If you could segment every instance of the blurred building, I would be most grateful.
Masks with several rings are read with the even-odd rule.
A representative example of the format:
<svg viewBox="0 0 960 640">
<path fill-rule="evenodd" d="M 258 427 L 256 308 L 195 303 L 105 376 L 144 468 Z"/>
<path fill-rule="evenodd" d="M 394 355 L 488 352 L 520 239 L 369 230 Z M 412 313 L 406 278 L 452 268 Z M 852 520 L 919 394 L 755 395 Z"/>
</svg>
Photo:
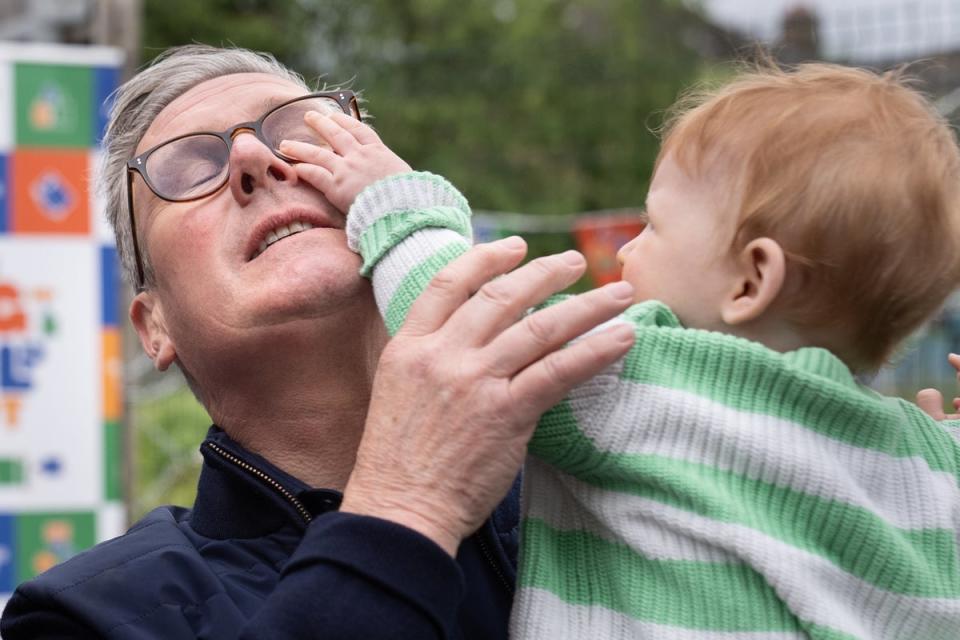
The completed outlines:
<svg viewBox="0 0 960 640">
<path fill-rule="evenodd" d="M 139 59 L 142 7 L 142 0 L 3 0 L 0 4 L 0 41 L 41 42 L 106 45 L 120 48 L 125 52 L 127 76 L 134 69 Z"/>
</svg>

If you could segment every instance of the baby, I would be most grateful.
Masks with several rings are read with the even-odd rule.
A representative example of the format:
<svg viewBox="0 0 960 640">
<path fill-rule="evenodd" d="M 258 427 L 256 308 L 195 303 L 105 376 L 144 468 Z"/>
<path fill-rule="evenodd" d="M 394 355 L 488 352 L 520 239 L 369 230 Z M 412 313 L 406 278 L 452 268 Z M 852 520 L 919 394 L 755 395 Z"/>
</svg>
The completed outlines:
<svg viewBox="0 0 960 640">
<path fill-rule="evenodd" d="M 617 365 L 583 385 L 543 416 L 530 444 L 524 476 L 520 569 L 511 632 L 517 638 L 830 638 L 946 639 L 960 637 L 960 489 L 960 445 L 950 436 L 952 424 L 936 422 L 908 402 L 880 395 L 858 383 L 855 374 L 878 368 L 902 340 L 934 313 L 960 281 L 960 155 L 952 132 L 930 106 L 893 73 L 883 75 L 830 65 L 803 65 L 791 71 L 767 69 L 746 73 L 719 90 L 682 101 L 669 121 L 647 198 L 647 226 L 617 254 L 637 302 L 617 321 L 634 325 L 636 345 Z M 290 142 L 280 150 L 301 161 L 296 170 L 348 214 L 348 240 L 361 254 L 389 329 L 396 332 L 413 300 L 442 266 L 469 248 L 469 209 L 463 197 L 440 176 L 411 172 L 365 125 L 337 116 L 308 118 L 332 148 Z"/>
</svg>

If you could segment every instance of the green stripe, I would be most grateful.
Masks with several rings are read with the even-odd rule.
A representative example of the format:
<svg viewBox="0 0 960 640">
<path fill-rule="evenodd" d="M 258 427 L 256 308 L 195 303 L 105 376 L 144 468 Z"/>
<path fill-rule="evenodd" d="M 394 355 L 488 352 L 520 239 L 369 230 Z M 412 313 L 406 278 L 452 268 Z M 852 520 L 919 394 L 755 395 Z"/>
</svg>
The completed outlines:
<svg viewBox="0 0 960 640">
<path fill-rule="evenodd" d="M 944 429 L 933 428 L 930 418 L 908 403 L 897 399 L 887 398 L 857 384 L 843 364 L 826 350 L 811 347 L 783 354 L 757 343 L 721 333 L 679 328 L 674 315 L 659 302 L 636 305 L 626 313 L 636 325 L 637 342 L 625 360 L 622 379 L 686 391 L 736 410 L 766 415 L 796 423 L 841 442 L 899 457 L 922 456 L 933 470 L 957 473 L 956 443 Z"/>
<path fill-rule="evenodd" d="M 0 458 L 0 485 L 5 484 L 18 485 L 24 483 L 24 471 L 22 461 L 18 459 L 4 458 Z"/>
<path fill-rule="evenodd" d="M 648 559 L 625 545 L 608 541 L 582 531 L 557 531 L 539 519 L 527 519 L 522 524 L 522 564 L 518 576 L 520 586 L 546 589 L 570 604 L 602 606 L 639 620 L 690 629 L 725 631 L 766 631 L 771 632 L 800 631 L 800 624 L 761 576 L 744 564 Z M 601 581 L 588 576 L 604 576 Z"/>
<path fill-rule="evenodd" d="M 403 323 L 413 303 L 440 269 L 457 257 L 466 252 L 469 248 L 466 242 L 454 242 L 442 248 L 429 258 L 416 266 L 404 277 L 390 301 L 385 316 L 385 322 L 390 335 L 394 335 Z"/>
<path fill-rule="evenodd" d="M 431 227 L 447 228 L 456 232 L 465 238 L 471 238 L 471 232 L 469 210 L 464 210 L 449 206 L 438 206 L 423 209 L 411 210 L 395 210 L 375 220 L 363 233 L 359 241 L 359 248 L 364 260 L 361 270 L 362 275 L 369 276 L 378 261 L 405 238 L 420 229 Z"/>
<path fill-rule="evenodd" d="M 122 500 L 122 441 L 121 424 L 115 421 L 107 421 L 104 425 L 104 490 L 105 500 L 114 501 Z"/>
<path fill-rule="evenodd" d="M 529 452 L 582 481 L 605 490 L 643 497 L 718 521 L 736 523 L 749 527 L 807 552 L 814 553 L 855 576 L 882 589 L 902 594 L 926 597 L 960 597 L 960 562 L 953 530 L 940 529 L 908 530 L 896 528 L 874 513 L 863 508 L 814 496 L 793 489 L 697 463 L 644 454 L 601 452 L 577 429 L 574 414 L 567 403 L 562 403 L 544 414 L 530 444 Z"/>
</svg>

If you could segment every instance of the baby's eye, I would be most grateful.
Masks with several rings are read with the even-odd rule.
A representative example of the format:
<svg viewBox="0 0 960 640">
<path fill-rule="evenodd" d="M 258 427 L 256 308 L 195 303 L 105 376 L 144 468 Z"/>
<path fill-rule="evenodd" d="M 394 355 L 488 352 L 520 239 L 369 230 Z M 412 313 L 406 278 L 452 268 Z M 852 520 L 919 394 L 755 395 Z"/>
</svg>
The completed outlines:
<svg viewBox="0 0 960 640">
<path fill-rule="evenodd" d="M 650 223 L 649 216 L 646 210 L 641 210 L 639 215 L 639 219 L 642 224 L 647 225 Z"/>
</svg>

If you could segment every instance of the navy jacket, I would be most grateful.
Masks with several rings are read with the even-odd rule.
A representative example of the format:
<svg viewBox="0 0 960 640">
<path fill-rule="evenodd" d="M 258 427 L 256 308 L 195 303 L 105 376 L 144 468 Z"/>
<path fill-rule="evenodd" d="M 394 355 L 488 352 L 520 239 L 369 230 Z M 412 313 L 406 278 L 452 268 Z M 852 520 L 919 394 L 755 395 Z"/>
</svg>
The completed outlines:
<svg viewBox="0 0 960 640">
<path fill-rule="evenodd" d="M 518 486 L 477 533 L 462 542 L 456 562 L 430 540 L 404 527 L 380 519 L 338 512 L 339 492 L 312 489 L 231 440 L 214 426 L 200 448 L 205 459 L 193 510 L 167 506 L 153 511 L 121 537 L 100 544 L 19 587 L 7 606 L 0 627 L 3 640 L 71 638 L 180 639 L 393 638 L 485 640 L 507 637 L 507 623 L 513 594 L 517 542 Z"/>
</svg>

